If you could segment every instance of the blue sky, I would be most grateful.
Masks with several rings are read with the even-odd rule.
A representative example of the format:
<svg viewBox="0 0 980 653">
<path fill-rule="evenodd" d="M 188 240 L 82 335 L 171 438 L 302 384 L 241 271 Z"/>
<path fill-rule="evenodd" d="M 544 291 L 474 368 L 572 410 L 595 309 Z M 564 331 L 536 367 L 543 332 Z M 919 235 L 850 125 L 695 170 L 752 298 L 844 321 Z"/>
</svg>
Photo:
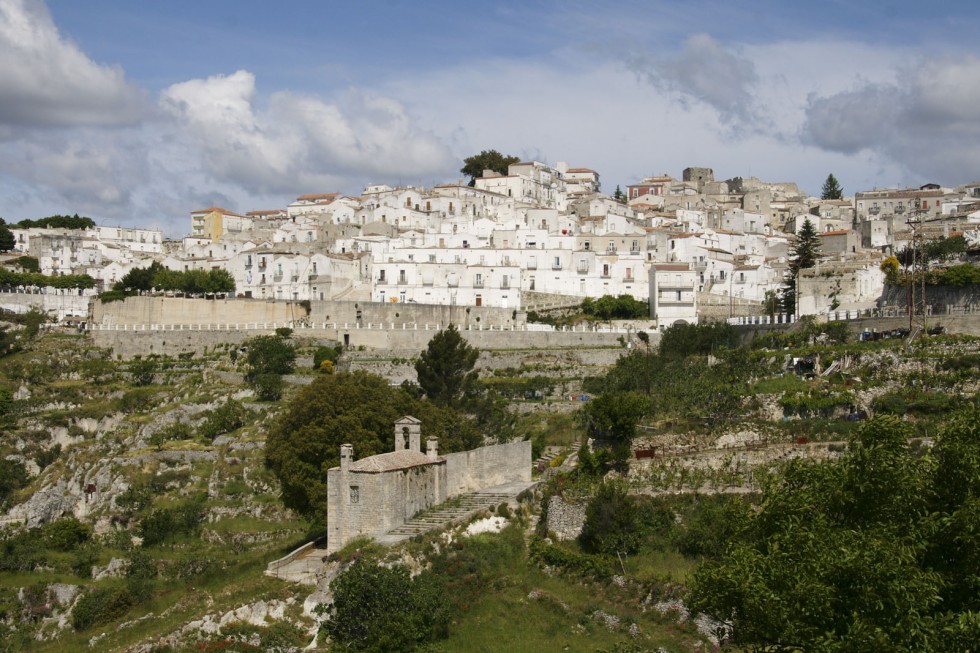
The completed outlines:
<svg viewBox="0 0 980 653">
<path fill-rule="evenodd" d="M 679 175 L 685 166 L 712 166 L 718 178 L 753 175 L 772 181 L 794 181 L 813 194 L 831 171 L 849 193 L 878 186 L 964 183 L 980 179 L 980 48 L 973 34 L 980 12 L 965 3 L 857 2 L 507 2 L 329 2 L 61 0 L 0 0 L 0 215 L 9 221 L 75 211 L 108 224 L 154 225 L 177 237 L 187 231 L 189 212 L 214 203 L 236 211 L 282 207 L 301 193 L 339 191 L 356 194 L 368 183 L 431 184 L 456 180 L 462 157 L 490 147 L 526 158 L 598 169 L 607 192 L 651 174 Z"/>
</svg>

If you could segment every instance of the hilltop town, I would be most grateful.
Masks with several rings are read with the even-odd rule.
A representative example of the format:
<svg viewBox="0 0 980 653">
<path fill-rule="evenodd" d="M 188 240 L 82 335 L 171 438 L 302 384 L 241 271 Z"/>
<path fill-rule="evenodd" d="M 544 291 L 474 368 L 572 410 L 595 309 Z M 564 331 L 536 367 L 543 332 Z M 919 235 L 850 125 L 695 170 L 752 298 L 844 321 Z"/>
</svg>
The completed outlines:
<svg viewBox="0 0 980 653">
<path fill-rule="evenodd" d="M 766 181 L 751 177 L 717 180 L 711 168 L 686 168 L 679 179 L 666 175 L 648 177 L 610 195 L 602 191 L 599 171 L 531 161 L 511 163 L 503 174 L 488 169 L 470 181 L 428 187 L 371 185 L 357 197 L 334 192 L 301 195 L 284 208 L 238 213 L 216 206 L 191 211 L 188 236 L 170 241 L 158 229 L 97 226 L 78 229 L 44 227 L 12 228 L 15 253 L 36 258 L 44 275 L 89 275 L 96 283 L 82 295 L 110 289 L 132 270 L 156 263 L 174 271 L 226 270 L 234 280 L 233 297 L 271 300 L 364 302 L 500 308 L 523 312 L 544 305 L 576 303 L 587 297 L 627 295 L 650 304 L 651 326 L 661 330 L 675 323 L 694 323 L 707 316 L 717 318 L 789 313 L 804 315 L 880 308 L 886 275 L 881 263 L 890 255 L 915 250 L 917 243 L 961 235 L 969 247 L 980 245 L 980 182 L 951 188 L 930 183 L 914 189 L 872 189 L 837 199 L 807 197 L 795 183 Z M 797 234 L 808 219 L 816 232 L 820 256 L 816 266 L 799 272 L 797 305 L 786 308 L 774 300 L 785 283 Z M 77 309 L 77 304 L 48 307 L 62 319 Z"/>
</svg>

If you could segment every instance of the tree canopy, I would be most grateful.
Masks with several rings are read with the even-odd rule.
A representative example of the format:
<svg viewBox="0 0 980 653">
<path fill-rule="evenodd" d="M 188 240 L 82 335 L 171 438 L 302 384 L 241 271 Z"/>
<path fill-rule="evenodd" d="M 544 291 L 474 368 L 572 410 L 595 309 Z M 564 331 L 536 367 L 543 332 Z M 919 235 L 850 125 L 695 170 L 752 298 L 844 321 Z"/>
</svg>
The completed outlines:
<svg viewBox="0 0 980 653">
<path fill-rule="evenodd" d="M 840 200 L 843 196 L 843 191 L 836 177 L 832 173 L 829 174 L 822 187 L 821 199 L 826 200 Z"/>
<path fill-rule="evenodd" d="M 328 607 L 320 608 L 329 615 L 322 627 L 333 641 L 343 646 L 344 650 L 378 653 L 393 651 L 411 651 L 421 644 L 445 637 L 451 620 L 450 599 L 445 585 L 431 571 L 423 571 L 413 579 L 406 567 L 399 565 L 389 567 L 363 560 L 357 560 L 331 583 L 333 601 Z"/>
<path fill-rule="evenodd" d="M 81 230 L 94 228 L 96 226 L 94 220 L 88 217 L 80 217 L 77 213 L 71 216 L 67 215 L 54 215 L 33 220 L 29 219 L 22 220 L 16 223 L 16 227 L 21 229 L 34 228 L 51 228 L 72 229 Z"/>
<path fill-rule="evenodd" d="M 10 251 L 14 249 L 15 245 L 15 240 L 13 235 L 9 228 L 6 224 L 4 220 L 0 217 L 0 251 Z"/>
<path fill-rule="evenodd" d="M 968 651 L 980 638 L 980 407 L 974 405 L 951 419 L 931 452 L 919 456 L 909 448 L 910 426 L 895 416 L 878 416 L 861 428 L 842 460 L 830 462 L 795 461 L 766 485 L 757 511 L 745 513 L 744 528 L 720 560 L 704 562 L 695 573 L 688 605 L 731 626 L 733 642 L 750 650 L 891 651 Z"/>
<path fill-rule="evenodd" d="M 473 369 L 479 356 L 479 351 L 467 343 L 454 324 L 437 333 L 430 341 L 425 351 L 420 354 L 415 364 L 419 385 L 427 398 L 438 404 L 456 406 L 475 389 L 478 375 Z"/>
<path fill-rule="evenodd" d="M 393 450 L 393 423 L 407 414 L 422 420 L 424 438 L 430 435 L 439 439 L 439 451 L 447 453 L 471 448 L 480 444 L 482 437 L 473 422 L 448 409 L 415 398 L 403 388 L 391 386 L 381 377 L 361 371 L 321 375 L 300 390 L 286 406 L 270 431 L 266 443 L 266 463 L 280 479 L 284 504 L 313 520 L 322 520 L 326 511 L 326 471 L 339 464 L 339 446 L 345 443 L 353 444 L 355 456 L 360 458 Z"/>
<path fill-rule="evenodd" d="M 482 177 L 485 170 L 491 170 L 503 175 L 507 175 L 509 166 L 520 161 L 519 157 L 514 156 L 504 155 L 494 149 L 489 150 L 483 150 L 479 154 L 468 157 L 464 159 L 464 164 L 460 172 L 470 177 L 469 185 L 474 187 L 476 178 Z"/>
<path fill-rule="evenodd" d="M 155 261 L 145 268 L 133 268 L 122 277 L 112 288 L 117 291 L 128 292 L 148 291 L 154 289 L 182 292 L 194 294 L 231 292 L 235 290 L 235 283 L 232 274 L 224 269 L 176 271 L 168 268 Z"/>
</svg>

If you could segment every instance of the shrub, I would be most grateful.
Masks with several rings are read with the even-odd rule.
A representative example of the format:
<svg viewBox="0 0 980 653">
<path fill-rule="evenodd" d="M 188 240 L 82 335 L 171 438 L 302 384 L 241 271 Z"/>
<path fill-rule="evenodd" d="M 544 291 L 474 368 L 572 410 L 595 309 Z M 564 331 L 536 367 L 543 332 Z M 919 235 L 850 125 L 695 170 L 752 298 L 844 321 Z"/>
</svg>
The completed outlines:
<svg viewBox="0 0 980 653">
<path fill-rule="evenodd" d="M 71 551 L 90 539 L 92 534 L 92 528 L 74 518 L 63 518 L 50 523 L 42 527 L 41 542 L 44 547 L 61 551 Z"/>
<path fill-rule="evenodd" d="M 82 595 L 76 603 L 71 616 L 72 627 L 77 631 L 84 630 L 93 626 L 103 624 L 121 616 L 131 607 L 137 603 L 136 599 L 127 587 L 97 589 Z"/>
<path fill-rule="evenodd" d="M 625 486 L 612 480 L 601 483 L 596 494 L 590 501 L 586 509 L 586 515 L 579 541 L 585 551 L 610 555 L 621 553 L 633 554 L 640 548 L 645 529 L 643 515 L 636 498 L 628 494 Z"/>
<path fill-rule="evenodd" d="M 449 596 L 437 577 L 425 570 L 413 579 L 405 567 L 385 568 L 359 559 L 332 583 L 334 603 L 323 610 L 330 615 L 323 627 L 332 640 L 351 650 L 372 652 L 409 651 L 420 645 L 446 636 L 451 616 L 448 606 Z"/>
<path fill-rule="evenodd" d="M 206 440 L 213 441 L 217 436 L 229 433 L 245 425 L 252 413 L 244 407 L 240 401 L 228 400 L 211 411 L 204 421 L 198 428 L 198 434 Z"/>
<path fill-rule="evenodd" d="M 282 395 L 284 384 L 282 378 L 279 374 L 271 373 L 264 373 L 254 376 L 251 381 L 251 384 L 256 393 L 258 399 L 262 401 L 276 401 L 280 399 Z"/>
<path fill-rule="evenodd" d="M 142 518 L 139 528 L 139 533 L 143 540 L 144 546 L 152 546 L 174 538 L 179 535 L 196 532 L 199 527 L 204 515 L 204 495 L 171 508 L 160 508 L 152 510 Z"/>
<path fill-rule="evenodd" d="M 342 352 L 340 347 L 321 346 L 314 352 L 313 361 L 313 370 L 322 371 L 322 365 L 324 361 L 329 361 L 335 365 L 339 359 Z"/>
</svg>

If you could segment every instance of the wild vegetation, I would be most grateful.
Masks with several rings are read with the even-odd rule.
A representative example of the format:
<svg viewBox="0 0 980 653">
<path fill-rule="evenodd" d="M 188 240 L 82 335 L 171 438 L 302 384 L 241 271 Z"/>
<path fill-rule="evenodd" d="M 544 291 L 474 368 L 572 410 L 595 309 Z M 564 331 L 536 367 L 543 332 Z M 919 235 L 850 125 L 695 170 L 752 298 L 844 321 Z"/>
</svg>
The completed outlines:
<svg viewBox="0 0 980 653">
<path fill-rule="evenodd" d="M 787 647 L 842 649 L 960 650 L 976 636 L 976 585 L 976 412 L 950 417 L 974 399 L 980 383 L 977 340 L 943 336 L 856 342 L 841 325 L 802 323 L 795 331 L 760 335 L 747 346 L 724 324 L 670 329 L 656 347 L 647 342 L 627 351 L 603 376 L 584 380 L 590 401 L 569 402 L 552 359 L 525 356 L 519 368 L 439 367 L 446 362 L 473 358 L 448 330 L 418 359 L 460 382 L 395 386 L 365 371 L 346 372 L 345 353 L 333 343 L 306 341 L 286 332 L 198 355 L 152 355 L 125 362 L 70 332 L 46 329 L 43 315 L 8 316 L 0 331 L 0 507 L 7 522 L 0 533 L 0 650 L 210 650 L 300 650 L 318 633 L 320 650 L 433 650 L 695 651 L 717 646 L 735 651 Z M 337 574 L 334 606 L 318 615 L 302 608 L 310 590 L 262 574 L 268 563 L 323 531 L 324 477 L 344 442 L 353 442 L 357 458 L 390 449 L 391 422 L 406 413 L 420 418 L 445 452 L 467 448 L 498 437 L 530 437 L 536 456 L 552 451 L 541 490 L 485 515 L 504 519 L 502 532 L 466 535 L 462 526 L 418 537 L 396 550 L 357 541 L 327 563 Z M 552 497 L 583 509 L 582 535 L 564 542 L 547 530 Z M 257 376 L 274 374 L 282 397 L 263 399 Z M 715 618 L 680 620 L 693 609 Z"/>
</svg>

